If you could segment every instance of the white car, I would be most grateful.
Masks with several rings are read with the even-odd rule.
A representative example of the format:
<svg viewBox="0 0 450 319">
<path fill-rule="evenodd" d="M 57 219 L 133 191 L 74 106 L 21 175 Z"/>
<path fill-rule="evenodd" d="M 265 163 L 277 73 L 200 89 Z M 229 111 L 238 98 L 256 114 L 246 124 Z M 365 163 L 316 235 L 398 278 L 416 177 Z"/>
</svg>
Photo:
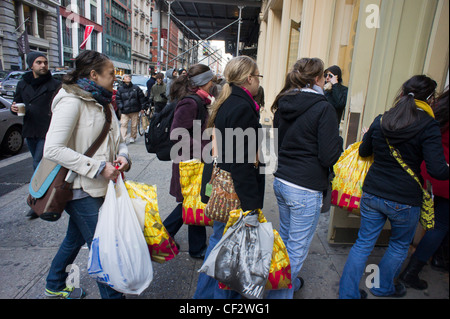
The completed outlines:
<svg viewBox="0 0 450 319">
<path fill-rule="evenodd" d="M 11 113 L 10 108 L 13 101 L 0 96 L 0 149 L 2 153 L 7 154 L 14 155 L 20 152 L 23 146 L 24 139 L 22 135 L 23 117 L 17 116 Z"/>
<path fill-rule="evenodd" d="M 136 85 L 140 87 L 146 97 L 147 95 L 147 82 L 150 78 L 150 76 L 140 75 L 132 75 L 132 77 L 131 82 Z"/>
</svg>

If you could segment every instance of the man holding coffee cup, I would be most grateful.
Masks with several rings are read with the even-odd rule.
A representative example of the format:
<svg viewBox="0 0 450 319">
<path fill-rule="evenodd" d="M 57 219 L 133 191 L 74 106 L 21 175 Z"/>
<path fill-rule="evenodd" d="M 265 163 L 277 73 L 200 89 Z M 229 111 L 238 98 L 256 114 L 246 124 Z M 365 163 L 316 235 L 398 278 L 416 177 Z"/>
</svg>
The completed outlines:
<svg viewBox="0 0 450 319">
<path fill-rule="evenodd" d="M 40 52 L 32 52 L 27 55 L 27 63 L 31 71 L 25 73 L 17 85 L 16 90 L 11 108 L 11 112 L 16 115 L 23 116 L 23 125 L 22 134 L 26 141 L 33 159 L 33 167 L 35 170 L 42 158 L 46 134 L 48 130 L 51 118 L 51 105 L 53 98 L 61 86 L 61 82 L 53 78 L 48 68 L 48 61 L 45 55 Z M 31 210 L 27 216 L 33 218 L 38 216 Z"/>
</svg>

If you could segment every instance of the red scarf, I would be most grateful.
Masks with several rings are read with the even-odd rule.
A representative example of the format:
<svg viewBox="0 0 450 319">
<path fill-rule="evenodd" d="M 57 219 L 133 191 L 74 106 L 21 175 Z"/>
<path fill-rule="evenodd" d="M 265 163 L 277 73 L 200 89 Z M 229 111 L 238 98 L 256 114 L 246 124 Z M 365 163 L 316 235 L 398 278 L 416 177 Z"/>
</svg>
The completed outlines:
<svg viewBox="0 0 450 319">
<path fill-rule="evenodd" d="M 255 104 L 256 110 L 258 113 L 260 109 L 260 107 L 256 101 L 254 99 L 252 95 L 249 90 L 244 87 L 241 87 L 241 89 L 243 89 L 251 98 Z"/>
<path fill-rule="evenodd" d="M 205 91 L 201 89 L 198 89 L 195 93 L 205 100 L 208 106 L 209 105 L 210 105 L 212 101 L 212 98 L 210 94 Z"/>
</svg>

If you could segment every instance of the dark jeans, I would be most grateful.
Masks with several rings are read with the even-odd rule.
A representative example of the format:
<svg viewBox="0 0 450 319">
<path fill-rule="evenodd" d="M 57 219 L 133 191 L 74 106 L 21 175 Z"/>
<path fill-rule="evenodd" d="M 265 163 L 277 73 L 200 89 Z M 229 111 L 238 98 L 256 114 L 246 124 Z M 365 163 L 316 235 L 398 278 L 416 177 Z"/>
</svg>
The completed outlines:
<svg viewBox="0 0 450 319">
<path fill-rule="evenodd" d="M 206 249 L 206 226 L 199 226 L 189 225 L 188 228 L 189 254 L 194 255 L 198 255 L 202 253 L 202 251 Z M 182 205 L 183 204 L 179 203 L 169 216 L 164 220 L 163 224 L 169 233 L 172 239 L 183 225 L 182 212 Z"/>
<path fill-rule="evenodd" d="M 438 196 L 434 196 L 435 214 L 435 225 L 434 229 L 427 231 L 424 236 L 421 240 L 416 249 L 413 256 L 425 263 L 430 259 L 437 250 L 448 233 L 449 229 L 449 200 Z"/>
<path fill-rule="evenodd" d="M 47 279 L 46 287 L 51 290 L 56 291 L 63 290 L 66 286 L 66 280 L 68 276 L 67 267 L 73 263 L 79 252 L 82 246 L 86 243 L 90 249 L 98 219 L 98 212 L 105 198 L 99 198 L 87 197 L 80 199 L 71 201 L 67 203 L 65 210 L 70 216 L 67 232 L 65 238 L 52 262 Z M 115 291 L 110 287 L 102 283 L 97 283 L 99 288 L 100 294 L 103 299 L 118 299 L 123 297 L 122 293 Z"/>
<path fill-rule="evenodd" d="M 41 138 L 26 138 L 26 142 L 33 159 L 33 167 L 35 171 L 37 167 L 43 156 L 44 145 L 45 143 L 45 139 Z"/>
</svg>

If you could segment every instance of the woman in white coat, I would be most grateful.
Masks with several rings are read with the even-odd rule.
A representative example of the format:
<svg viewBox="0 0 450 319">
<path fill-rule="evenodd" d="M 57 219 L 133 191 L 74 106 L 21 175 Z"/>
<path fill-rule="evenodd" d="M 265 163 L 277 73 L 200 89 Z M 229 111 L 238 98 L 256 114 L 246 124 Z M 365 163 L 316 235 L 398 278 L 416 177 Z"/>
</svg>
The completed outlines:
<svg viewBox="0 0 450 319">
<path fill-rule="evenodd" d="M 73 299 L 84 298 L 85 292 L 80 288 L 66 287 L 67 266 L 73 263 L 81 247 L 86 243 L 90 247 L 97 223 L 99 210 L 104 200 L 109 180 L 114 180 L 121 172 L 129 169 L 130 163 L 127 146 L 121 137 L 119 124 L 111 105 L 114 79 L 114 65 L 106 55 L 93 51 L 88 50 L 82 52 L 75 60 L 75 70 L 64 77 L 62 87 L 54 99 L 52 105 L 52 120 L 46 138 L 44 149 L 44 157 L 59 164 L 76 173 L 73 185 L 73 199 L 67 203 L 65 210 L 70 216 L 67 233 L 65 238 L 52 262 L 47 279 L 45 296 Z M 83 155 L 100 134 L 106 120 L 112 121 L 108 134 L 94 155 L 90 157 Z M 122 298 L 123 295 L 104 284 L 98 282 L 101 298 Z"/>
</svg>

